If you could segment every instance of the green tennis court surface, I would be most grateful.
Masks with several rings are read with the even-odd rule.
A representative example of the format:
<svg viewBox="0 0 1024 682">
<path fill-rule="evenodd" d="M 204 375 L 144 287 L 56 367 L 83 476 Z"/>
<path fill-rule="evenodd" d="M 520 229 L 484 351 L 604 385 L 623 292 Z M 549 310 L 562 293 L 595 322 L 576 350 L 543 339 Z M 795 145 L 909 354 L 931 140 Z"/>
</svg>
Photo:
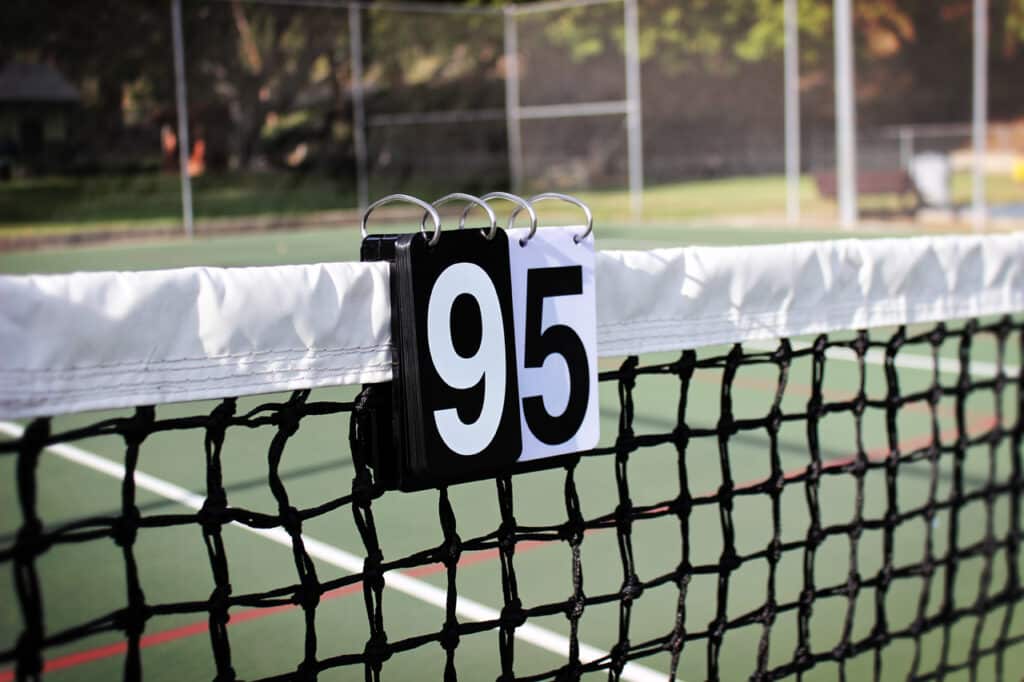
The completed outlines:
<svg viewBox="0 0 1024 682">
<path fill-rule="evenodd" d="M 359 260 L 359 232 L 353 227 L 223 237 L 206 237 L 187 242 L 182 240 L 127 243 L 36 251 L 0 252 L 0 273 L 67 272 L 79 270 L 142 270 L 196 265 L 225 266 L 271 265 Z M 705 244 L 771 243 L 855 236 L 859 238 L 898 236 L 902 233 L 858 231 L 855 235 L 807 230 L 768 230 L 713 227 L 701 228 L 682 228 L 678 226 L 626 225 L 599 225 L 595 227 L 597 249 L 644 249 Z M 413 231 L 417 226 L 411 224 L 380 226 L 374 231 Z M 579 215 L 569 214 L 570 219 L 579 220 Z"/>
<path fill-rule="evenodd" d="M 701 680 L 709 675 L 708 624 L 751 622 L 723 629 L 717 673 L 723 679 L 744 679 L 753 672 L 764 626 L 751 616 L 764 608 L 770 583 L 776 604 L 798 604 L 809 574 L 815 590 L 837 585 L 834 595 L 816 598 L 804 616 L 796 607 L 776 613 L 766 654 L 769 669 L 793 660 L 803 626 L 811 653 L 829 652 L 843 641 L 862 641 L 876 631 L 898 632 L 943 616 L 943 608 L 965 609 L 954 625 L 926 628 L 918 649 L 911 639 L 893 639 L 878 657 L 871 648 L 845 663 L 850 680 L 869 675 L 880 662 L 885 679 L 976 661 L 958 674 L 993 678 L 997 659 L 1007 672 L 1024 666 L 1024 646 L 999 656 L 980 656 L 999 638 L 1024 633 L 1021 609 L 999 604 L 983 617 L 970 611 L 1020 581 L 1002 539 L 1020 531 L 1020 504 L 1007 492 L 976 493 L 1019 478 L 1019 443 L 992 434 L 1020 433 L 1018 386 L 972 391 L 961 407 L 968 445 L 959 464 L 951 454 L 912 459 L 868 469 L 859 483 L 849 471 L 807 483 L 809 428 L 819 440 L 822 470 L 849 465 L 859 452 L 864 462 L 882 462 L 889 450 L 885 408 L 867 407 L 858 430 L 854 416 L 841 410 L 814 421 L 783 421 L 777 433 L 778 461 L 787 479 L 776 505 L 768 494 L 730 496 L 730 505 L 699 503 L 700 498 L 719 494 L 726 480 L 737 490 L 772 476 L 771 442 L 766 428 L 743 428 L 742 421 L 764 419 L 778 396 L 781 414 L 805 414 L 814 394 L 813 357 L 794 357 L 781 395 L 774 363 L 741 365 L 730 382 L 722 365 L 696 368 L 686 394 L 685 478 L 681 483 L 675 444 L 640 447 L 621 460 L 631 508 L 652 511 L 631 521 L 632 565 L 641 582 L 672 574 L 684 559 L 698 568 L 686 581 L 682 633 L 705 634 L 681 647 L 678 677 Z M 606 652 L 619 641 L 619 595 L 625 577 L 613 512 L 622 502 L 614 454 L 583 458 L 574 475 L 582 519 L 612 516 L 606 529 L 588 529 L 580 544 L 583 594 L 614 597 L 585 608 L 579 622 L 579 641 Z M 54 546 L 37 559 L 47 633 L 58 632 L 127 606 L 123 548 L 104 538 Z M 284 448 L 279 470 L 291 504 L 300 510 L 348 494 L 355 471 L 348 450 L 348 415 L 306 417 Z M 146 604 L 206 602 L 215 583 L 200 527 L 141 528 L 132 547 Z M 240 680 L 293 672 L 304 651 L 305 617 L 283 594 L 280 608 L 233 607 L 229 630 L 232 663 Z M 120 481 L 91 462 L 48 451 L 38 460 L 38 510 L 47 529 L 89 516 L 116 517 L 122 514 Z M 137 470 L 156 478 L 137 482 L 141 517 L 194 512 L 173 499 L 178 488 L 203 496 L 206 489 L 203 430 L 155 432 L 141 446 Z M 152 616 L 142 636 L 141 663 L 146 679 L 209 679 L 215 677 L 206 618 L 192 614 Z M 438 521 L 438 491 L 387 494 L 373 502 L 373 515 L 384 561 L 436 549 L 446 542 Z M 267 426 L 229 429 L 221 456 L 229 505 L 275 516 L 279 507 L 268 485 L 267 448 L 279 429 Z M 234 525 L 222 530 L 233 595 L 251 594 L 298 584 L 289 544 Z M 428 562 L 406 571 L 410 585 L 384 591 L 381 615 L 390 642 L 442 630 L 445 606 L 429 602 L 448 585 L 449 572 L 440 564 Z M 560 603 L 573 595 L 571 543 L 519 541 L 514 570 L 523 606 Z M 362 653 L 371 633 L 359 583 L 326 592 L 315 610 L 318 659 Z M 58 666 L 46 679 L 114 679 L 125 666 L 123 634 L 106 633 L 48 649 L 47 660 Z M 632 433 L 639 443 L 672 433 L 677 423 L 681 380 L 672 374 L 640 374 L 633 392 Z M 515 520 L 520 529 L 566 525 L 565 472 L 561 469 L 513 478 Z M 956 397 L 947 394 L 933 403 L 921 397 L 898 410 L 898 442 L 903 455 L 930 444 L 936 427 L 938 442 L 950 448 L 959 438 Z M 350 505 L 305 521 L 301 532 L 325 545 L 314 567 L 321 583 L 349 574 L 326 556 L 366 554 Z M 501 565 L 497 550 L 463 551 L 455 577 L 459 596 L 496 613 L 503 607 Z M 674 630 L 681 585 L 668 579 L 635 598 L 627 636 L 634 646 Z M 503 522 L 493 481 L 453 487 L 448 494 L 462 540 L 491 534 Z M 496 629 L 460 637 L 454 658 L 461 679 L 492 679 L 501 673 Z M 434 641 L 394 654 L 382 664 L 384 679 L 438 679 L 444 676 L 445 651 Z M 836 355 L 824 359 L 820 398 L 828 405 L 856 398 L 860 382 L 858 362 Z M 928 343 L 900 352 L 899 392 L 908 397 L 932 385 Z M 518 677 L 558 669 L 566 658 L 533 643 L 516 641 L 514 671 Z M 20 524 L 14 457 L 3 457 L 3 544 L 9 547 Z M 743 558 L 769 548 L 774 539 L 802 547 L 781 553 L 771 580 L 767 558 L 744 560 L 727 576 L 724 596 L 717 573 L 726 546 Z M 616 382 L 602 383 L 602 444 L 614 444 L 621 412 Z M 968 349 L 979 381 L 991 376 L 996 344 L 992 333 L 977 333 Z M 116 464 L 125 461 L 121 436 L 84 438 L 73 445 Z M 528 620 L 554 648 L 569 634 L 569 621 L 561 611 Z M 875 356 L 868 356 L 865 397 L 883 402 L 891 388 Z M 826 534 L 811 551 L 806 546 L 814 513 L 821 528 L 861 524 L 851 565 L 851 534 Z M 17 609 L 4 609 L 1 649 L 12 649 L 23 626 Z M 208 413 L 216 403 L 157 407 L 156 420 Z M 54 420 L 54 434 L 114 415 L 86 414 Z M 1007 372 L 1019 365 L 1020 330 L 1015 329 L 1004 346 Z M 309 402 L 350 401 L 354 389 L 314 390 Z M 680 498 L 681 484 L 694 502 L 683 519 L 661 508 Z M 899 568 L 921 565 L 927 551 L 936 559 L 931 576 L 905 575 Z M 930 520 L 916 513 L 887 529 L 886 515 L 934 506 Z M 363 673 L 360 666 L 323 671 L 318 679 L 350 679 Z M 653 671 L 668 672 L 671 657 L 666 652 L 639 661 Z M 237 413 L 290 397 L 240 399 Z M 823 664 L 804 676 L 809 679 L 835 679 L 836 665 Z M 953 336 L 939 348 L 943 356 L 955 361 L 961 337 Z M 971 499 L 953 511 L 941 504 L 958 490 Z M 863 582 L 852 599 L 843 590 L 853 571 Z M 730 414 L 737 431 L 720 440 L 723 414 Z M 941 373 L 941 386 L 956 387 L 957 373 Z M 674 355 L 642 358 L 645 363 L 675 362 Z M 644 679 L 645 670 L 626 669 L 626 678 Z M 701 351 L 700 358 L 729 352 L 718 348 Z M 955 563 L 941 560 L 956 552 L 966 553 Z M 884 589 L 877 581 L 881 574 L 892 578 Z"/>
<path fill-rule="evenodd" d="M 743 347 L 762 359 L 728 368 L 729 347 L 639 358 L 642 367 L 674 362 L 670 373 L 637 374 L 627 402 L 620 380 L 601 384 L 602 449 L 625 444 L 624 453 L 583 457 L 571 476 L 586 530 L 574 541 L 564 468 L 514 477 L 511 489 L 516 529 L 514 579 L 524 609 L 550 606 L 517 629 L 510 662 L 516 678 L 549 673 L 566 664 L 573 627 L 565 604 L 585 599 L 577 624 L 581 661 L 605 655 L 625 639 L 633 647 L 675 636 L 679 679 L 746 679 L 760 666 L 780 671 L 805 657 L 845 656 L 845 679 L 903 678 L 990 679 L 1024 668 L 1024 613 L 1007 595 L 1020 591 L 1021 477 L 1020 320 L 1015 318 L 1001 345 L 993 328 L 962 334 L 959 322 L 936 348 L 943 360 L 936 372 L 928 341 L 905 346 L 887 377 L 882 346 L 871 349 L 862 365 L 848 349 L 818 359 L 798 340 L 781 389 L 775 344 Z M 371 502 L 383 562 L 415 557 L 383 591 L 380 613 L 388 643 L 408 642 L 381 662 L 382 679 L 443 679 L 446 589 L 455 580 L 458 624 L 485 623 L 460 635 L 452 657 L 460 679 L 496 679 L 503 671 L 496 621 L 506 605 L 501 556 L 494 537 L 504 520 L 494 481 L 453 486 L 447 493 L 460 540 L 490 538 L 487 548 L 462 548 L 454 572 L 438 561 L 445 543 L 440 492 L 387 493 Z M 152 432 L 140 446 L 135 502 L 142 518 L 173 515 L 182 525 L 140 528 L 130 545 L 146 605 L 189 605 L 148 617 L 140 637 L 141 669 L 146 680 L 213 679 L 217 673 L 206 606 L 217 583 L 201 527 L 192 521 L 208 490 L 203 428 Z M 35 559 L 46 634 L 111 624 L 103 618 L 130 605 L 124 546 L 98 531 L 122 516 L 124 438 L 116 434 L 84 438 L 38 458 L 36 507 L 45 530 L 97 531 L 95 538 L 51 545 Z M 236 523 L 221 530 L 232 596 L 278 593 L 230 607 L 230 662 L 239 680 L 294 674 L 309 645 L 305 613 L 293 597 L 300 582 L 289 537 L 280 528 L 257 532 Z M 351 229 L 1 254 L 0 271 L 11 273 L 356 260 L 359 236 Z M 315 660 L 356 666 L 326 667 L 317 679 L 360 679 L 373 626 L 359 573 L 367 550 L 350 503 L 304 520 L 301 527 L 319 584 L 336 583 L 315 606 Z M 349 414 L 306 415 L 283 449 L 278 471 L 291 507 L 308 510 L 350 494 L 357 471 L 349 450 Z M 221 459 L 229 507 L 276 516 L 279 502 L 272 489 L 268 451 L 281 425 L 228 428 Z M 827 238 L 836 234 L 598 225 L 598 248 L 650 248 L 698 243 L 773 242 Z M 106 631 L 46 647 L 47 680 L 118 679 L 126 670 L 125 634 Z M 22 525 L 17 457 L 0 455 L 0 548 L 11 548 Z M 0 614 L 0 650 L 13 652 L 26 626 L 10 582 Z M 627 665 L 623 679 L 657 679 L 672 669 L 672 655 L 665 650 Z M 55 435 L 112 417 L 131 418 L 131 410 L 58 417 L 50 427 Z M 156 407 L 156 422 L 211 413 L 217 402 Z M 352 401 L 357 388 L 318 389 L 302 400 L 316 404 Z M 623 638 L 622 590 L 631 570 L 646 587 L 633 598 Z M 297 399 L 285 394 L 239 399 L 236 414 Z M 826 660 L 802 675 L 807 680 L 839 678 L 840 664 Z M 765 421 L 775 405 L 783 416 L 774 438 Z M 867 405 L 859 418 L 851 408 L 862 384 Z M 20 426 L 4 423 L 0 443 L 16 436 Z M 970 374 L 959 376 L 960 351 L 973 362 Z M 96 526 L 64 526 L 89 516 L 105 520 Z M 842 406 L 808 419 L 816 403 Z M 601 370 L 618 374 L 621 360 L 604 360 Z M 894 331 L 886 328 L 869 335 L 884 345 Z M 768 478 L 783 479 L 774 498 L 765 488 Z M 980 385 L 957 397 L 960 379 Z M 992 382 L 997 362 L 1004 368 L 998 388 Z M 581 559 L 575 588 L 573 546 Z M 10 664 L 0 671 L 0 680 L 14 679 Z M 693 368 L 692 379 L 681 382 L 682 366 Z M 853 341 L 853 331 L 829 341 Z"/>
</svg>

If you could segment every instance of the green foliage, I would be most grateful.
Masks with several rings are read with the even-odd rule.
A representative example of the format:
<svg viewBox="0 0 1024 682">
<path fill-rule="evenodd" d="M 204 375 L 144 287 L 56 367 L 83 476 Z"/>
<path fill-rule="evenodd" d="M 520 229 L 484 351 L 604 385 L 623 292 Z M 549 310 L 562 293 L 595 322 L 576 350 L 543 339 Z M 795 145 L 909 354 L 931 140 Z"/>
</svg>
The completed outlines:
<svg viewBox="0 0 1024 682">
<path fill-rule="evenodd" d="M 671 0 L 651 0 L 641 3 L 640 54 L 642 60 L 655 62 L 668 73 L 705 72 L 727 75 L 736 71 L 740 65 L 779 58 L 783 49 L 784 37 L 782 3 L 777 0 L 693 0 L 684 3 Z M 575 62 L 601 57 L 610 49 L 622 50 L 621 6 L 613 4 L 605 7 L 584 7 L 558 12 L 545 21 L 544 32 L 550 42 L 568 51 Z M 799 21 L 802 34 L 812 43 L 831 36 L 831 10 L 829 4 L 820 0 L 799 0 Z M 804 56 L 804 60 L 818 60 L 822 52 L 810 44 Z"/>
<path fill-rule="evenodd" d="M 1024 0 L 1008 0 L 1005 15 L 1003 44 L 1001 47 L 1005 55 L 1013 56 L 1019 53 L 1024 45 Z"/>
</svg>

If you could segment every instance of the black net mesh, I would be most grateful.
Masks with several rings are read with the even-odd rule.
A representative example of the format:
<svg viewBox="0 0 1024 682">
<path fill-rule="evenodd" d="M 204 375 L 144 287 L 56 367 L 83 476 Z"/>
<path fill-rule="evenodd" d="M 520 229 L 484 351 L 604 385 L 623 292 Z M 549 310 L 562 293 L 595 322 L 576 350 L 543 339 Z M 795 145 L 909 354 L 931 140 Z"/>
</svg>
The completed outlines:
<svg viewBox="0 0 1024 682">
<path fill-rule="evenodd" d="M 374 416 L 365 402 L 318 401 L 306 390 L 242 413 L 235 399 L 224 400 L 207 414 L 162 420 L 153 408 L 58 434 L 46 418 L 32 422 L 19 439 L 0 444 L 0 454 L 16 458 L 20 530 L 0 555 L 13 572 L 16 597 L 7 601 L 23 620 L 16 645 L 0 652 L 17 679 L 37 679 L 51 649 L 103 632 L 121 633 L 127 645 L 122 676 L 130 681 L 144 677 L 139 641 L 156 615 L 194 613 L 207 617 L 217 680 L 236 680 L 235 666 L 246 653 L 230 646 L 232 610 L 298 605 L 304 616 L 304 652 L 300 660 L 281 660 L 279 679 L 315 679 L 338 667 L 369 679 L 388 678 L 389 658 L 414 649 L 436 647 L 447 679 L 457 678 L 459 644 L 472 634 L 490 636 L 499 679 L 576 679 L 589 672 L 628 677 L 628 663 L 651 663 L 680 677 L 719 679 L 729 659 L 746 658 L 753 679 L 778 679 L 832 666 L 843 680 L 851 660 L 870 659 L 855 677 L 941 679 L 953 673 L 1001 679 L 1017 676 L 1012 657 L 1024 642 L 1021 614 L 1021 451 L 1024 378 L 1011 362 L 1024 354 L 1024 320 L 1011 317 L 924 329 L 822 336 L 810 342 L 689 352 L 643 364 L 634 356 L 599 377 L 618 393 L 618 428 L 607 446 L 578 455 L 562 467 L 530 476 L 555 477 L 564 493 L 564 514 L 548 525 L 528 525 L 516 519 L 524 512 L 513 491 L 520 477 L 493 481 L 499 525 L 490 532 L 463 539 L 448 490 L 428 491 L 436 500 L 438 530 L 429 549 L 393 559 L 382 544 L 374 513 L 384 494 L 366 463 L 365 423 Z M 199 511 L 142 515 L 133 476 L 123 476 L 119 514 L 47 526 L 37 505 L 38 468 L 49 447 L 107 433 L 123 437 L 125 472 L 135 472 L 148 436 L 175 429 L 197 430 L 205 436 L 206 488 Z M 106 538 L 117 544 L 125 566 L 127 602 L 107 614 L 59 631 L 48 629 L 37 563 L 53 547 Z M 280 470 L 285 445 L 308 416 L 352 417 L 350 436 L 354 475 L 349 493 L 313 507 L 295 507 Z M 137 566 L 136 538 L 141 528 L 192 526 L 204 539 L 213 580 L 208 600 L 151 604 Z M 231 560 L 222 535 L 231 523 L 262 529 L 280 528 L 289 535 L 296 577 L 274 590 L 242 593 L 231 589 Z M 385 573 L 443 564 L 448 594 L 440 627 L 401 639 L 387 635 L 401 611 L 384 609 Z M 233 432 L 260 426 L 276 430 L 265 453 L 269 486 L 277 505 L 276 515 L 233 506 L 222 481 L 222 448 Z M 353 516 L 365 556 L 362 571 L 346 574 L 314 562 L 302 537 L 303 523 L 332 513 Z M 501 593 L 491 596 L 497 618 L 478 620 L 459 617 L 456 578 L 463 558 L 479 552 L 494 552 L 500 562 Z M 522 597 L 521 550 L 539 543 L 567 546 L 571 579 L 554 602 L 534 603 Z M 343 642 L 317 631 L 317 612 L 325 593 L 347 586 L 362 590 L 364 604 L 348 603 L 368 625 L 369 640 Z M 532 648 L 516 639 L 518 628 L 549 616 L 564 616 L 569 650 L 555 669 L 522 673 Z M 678 482 L 675 495 L 647 502 L 631 476 L 647 452 L 668 447 L 675 464 L 660 475 Z M 610 648 L 595 660 L 581 654 L 580 623 L 588 612 L 607 605 L 618 611 Z M 653 574 L 638 565 L 638 529 L 659 519 L 669 521 L 678 531 L 662 538 L 660 551 L 673 557 L 674 568 Z M 655 376 L 675 385 L 675 423 L 641 422 L 642 383 Z M 738 375 L 758 366 L 773 377 L 770 399 L 756 417 L 737 414 Z M 580 501 L 585 467 L 614 468 L 615 485 L 603 511 L 592 515 Z M 636 637 L 637 609 L 646 599 L 667 602 L 675 612 L 669 627 L 657 637 Z M 736 510 L 751 497 L 766 501 L 765 531 L 748 550 Z M 716 424 L 694 418 L 696 374 L 718 376 Z M 813 614 L 838 599 L 839 640 L 828 647 L 815 646 Z M 853 362 L 855 379 L 839 400 L 825 387 L 825 368 L 838 354 Z M 587 540 L 600 532 L 615 534 L 619 561 L 596 566 L 585 563 Z M 842 478 L 855 488 L 847 521 L 833 521 L 829 481 Z M 907 347 L 929 362 L 924 384 L 907 386 L 898 361 Z M 753 434 L 763 443 L 753 451 L 762 464 L 739 469 L 731 450 Z M 797 533 L 787 532 L 786 493 L 796 490 L 807 521 Z M 807 394 L 791 397 L 790 370 L 806 362 L 813 378 Z M 906 441 L 901 414 L 915 409 L 927 425 L 922 438 Z M 902 527 L 913 527 L 921 550 L 912 561 L 901 560 Z M 784 460 L 785 433 L 802 433 L 802 463 Z M 837 458 L 832 417 L 849 419 L 852 435 Z M 995 359 L 992 371 L 977 371 L 971 347 L 988 343 Z M 696 465 L 717 470 L 719 483 L 710 493 L 693 482 Z M 921 475 L 926 493 L 915 501 L 900 493 L 902 478 Z M 728 649 L 731 633 L 753 627 L 755 647 Z M 969 410 L 981 398 L 992 411 L 981 427 L 970 424 Z M 711 595 L 711 617 L 695 624 L 689 612 Z M 710 561 L 694 539 L 700 532 L 721 550 Z M 910 608 L 893 609 L 891 595 L 911 586 Z M 877 562 L 865 562 L 867 535 L 881 539 Z M 846 549 L 829 554 L 830 570 L 823 570 L 820 553 L 838 538 Z M 902 643 L 902 663 L 892 669 L 884 652 Z M 767 568 L 756 581 L 745 578 L 744 568 L 757 562 Z M 710 509 L 719 521 L 710 530 L 697 522 Z M 605 591 L 584 585 L 600 586 L 611 573 L 618 588 Z M 865 491 L 876 478 L 884 493 L 875 497 Z M 694 593 L 698 580 L 710 580 L 708 594 Z M 781 652 L 778 631 L 793 627 Z M 945 362 L 959 363 L 953 373 L 939 371 Z M 780 588 L 783 579 L 799 584 L 796 590 Z M 970 590 L 960 585 L 969 564 Z M 753 469 L 765 474 L 747 483 Z"/>
</svg>

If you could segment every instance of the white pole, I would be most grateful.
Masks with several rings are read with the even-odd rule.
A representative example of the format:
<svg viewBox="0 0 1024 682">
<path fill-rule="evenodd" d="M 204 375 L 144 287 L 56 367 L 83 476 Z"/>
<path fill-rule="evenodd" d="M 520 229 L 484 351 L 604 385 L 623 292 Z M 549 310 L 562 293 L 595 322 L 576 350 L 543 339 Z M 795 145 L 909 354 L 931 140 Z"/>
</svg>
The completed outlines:
<svg viewBox="0 0 1024 682">
<path fill-rule="evenodd" d="M 183 224 L 186 237 L 190 239 L 194 236 L 194 228 L 191 183 L 188 167 L 190 145 L 189 140 L 188 114 L 181 5 L 181 0 L 171 0 L 171 12 L 172 36 L 178 139 L 179 172 L 181 189 L 182 211 Z"/>
<path fill-rule="evenodd" d="M 356 169 L 357 199 L 360 211 L 364 211 L 369 204 L 368 175 L 368 157 L 366 133 L 365 106 L 363 78 L 363 53 L 361 19 L 361 8 L 359 4 L 351 4 L 349 8 L 349 23 L 351 74 L 351 92 L 353 112 L 353 138 Z"/>
<path fill-rule="evenodd" d="M 505 78 L 505 110 L 507 137 L 509 170 L 512 193 L 520 193 L 523 183 L 523 163 L 520 121 L 520 84 L 517 22 L 514 8 L 507 5 L 504 9 L 504 48 Z"/>
<path fill-rule="evenodd" d="M 900 126 L 898 130 L 899 145 L 900 165 L 903 170 L 909 170 L 914 150 L 913 128 L 909 126 Z"/>
<path fill-rule="evenodd" d="M 785 38 L 784 47 L 784 96 L 786 195 L 787 218 L 790 223 L 798 223 L 800 218 L 800 113 L 799 76 L 799 32 L 797 0 L 785 0 L 784 7 Z"/>
<path fill-rule="evenodd" d="M 642 217 L 644 180 L 643 159 L 641 79 L 639 53 L 639 27 L 637 0 L 624 0 L 624 50 L 626 67 L 627 130 L 628 175 L 631 210 L 634 220 Z"/>
<path fill-rule="evenodd" d="M 852 229 L 858 221 L 856 142 L 856 119 L 854 89 L 853 29 L 852 22 L 852 0 L 834 0 L 835 84 L 837 174 L 837 193 L 840 225 L 845 229 Z"/>
<path fill-rule="evenodd" d="M 972 111 L 973 167 L 972 215 L 975 230 L 984 228 L 987 218 L 985 165 L 986 150 L 988 82 L 987 84 L 989 30 L 988 17 L 988 0 L 974 0 L 973 9 L 973 104 Z"/>
</svg>

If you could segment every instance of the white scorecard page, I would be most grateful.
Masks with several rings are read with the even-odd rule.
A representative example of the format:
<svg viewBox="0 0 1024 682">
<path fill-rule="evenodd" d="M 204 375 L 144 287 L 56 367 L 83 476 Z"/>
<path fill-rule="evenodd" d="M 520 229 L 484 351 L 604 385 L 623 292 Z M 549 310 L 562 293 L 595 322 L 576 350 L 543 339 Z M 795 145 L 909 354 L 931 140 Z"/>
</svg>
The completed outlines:
<svg viewBox="0 0 1024 682">
<path fill-rule="evenodd" d="M 527 228 L 508 229 L 515 341 L 520 399 L 523 447 L 520 462 L 590 449 L 598 444 L 600 423 L 597 376 L 597 351 L 594 241 L 591 235 L 577 243 L 573 236 L 583 233 L 585 227 L 540 227 L 524 246 L 519 243 L 530 233 Z"/>
</svg>

